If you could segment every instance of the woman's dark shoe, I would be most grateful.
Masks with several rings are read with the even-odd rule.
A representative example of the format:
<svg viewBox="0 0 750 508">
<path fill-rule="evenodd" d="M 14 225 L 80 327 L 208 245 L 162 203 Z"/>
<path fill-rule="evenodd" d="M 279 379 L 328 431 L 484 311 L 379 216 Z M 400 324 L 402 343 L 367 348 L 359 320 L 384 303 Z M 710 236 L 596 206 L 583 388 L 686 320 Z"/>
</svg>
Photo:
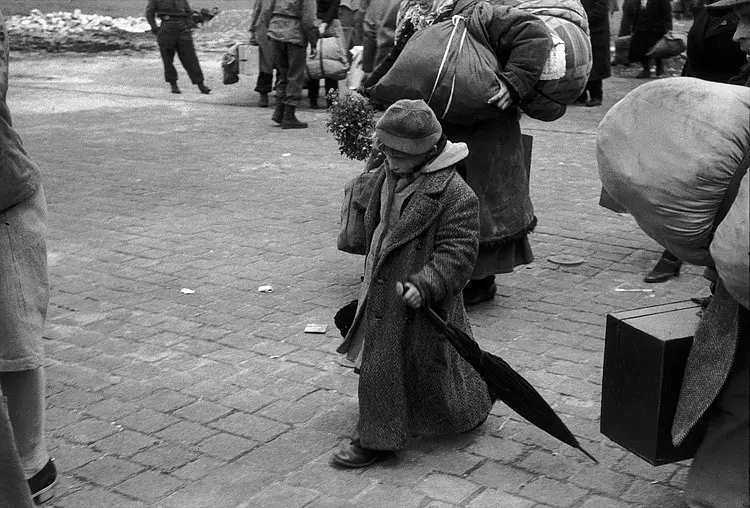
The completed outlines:
<svg viewBox="0 0 750 508">
<path fill-rule="evenodd" d="M 54 459 L 50 458 L 46 465 L 37 473 L 27 481 L 33 499 L 36 505 L 47 501 L 53 497 L 54 493 L 53 489 L 57 482 L 57 472 L 54 463 Z"/>
<path fill-rule="evenodd" d="M 176 94 L 180 94 L 181 92 L 176 82 L 170 82 L 171 93 Z"/>
<path fill-rule="evenodd" d="M 267 93 L 260 93 L 260 96 L 258 102 L 258 106 L 264 108 L 269 106 L 269 94 Z"/>
<path fill-rule="evenodd" d="M 201 82 L 202 83 L 198 83 L 197 86 L 202 94 L 210 94 L 211 90 L 205 84 Z"/>
<path fill-rule="evenodd" d="M 596 98 L 592 98 L 586 103 L 586 107 L 597 107 L 602 105 L 602 99 Z"/>
<path fill-rule="evenodd" d="M 471 280 L 463 290 L 464 305 L 474 305 L 486 301 L 492 300 L 497 292 L 494 275 L 485 278 L 476 280 Z"/>
<path fill-rule="evenodd" d="M 674 277 L 679 276 L 680 270 L 682 263 L 679 259 L 673 260 L 662 257 L 655 266 L 644 278 L 644 282 L 649 283 L 660 283 L 665 282 Z"/>
<path fill-rule="evenodd" d="M 376 450 L 360 447 L 357 441 L 352 440 L 347 443 L 341 445 L 338 449 L 333 452 L 332 459 L 334 463 L 340 466 L 351 468 L 361 468 L 369 466 L 377 461 L 392 456 L 392 452 Z"/>
</svg>

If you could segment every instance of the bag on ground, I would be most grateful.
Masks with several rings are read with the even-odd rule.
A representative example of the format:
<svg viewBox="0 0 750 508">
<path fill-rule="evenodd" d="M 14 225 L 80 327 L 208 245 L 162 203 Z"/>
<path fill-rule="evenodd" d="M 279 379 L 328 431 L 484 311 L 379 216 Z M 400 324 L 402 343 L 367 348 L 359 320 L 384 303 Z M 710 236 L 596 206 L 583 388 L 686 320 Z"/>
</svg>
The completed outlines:
<svg viewBox="0 0 750 508">
<path fill-rule="evenodd" d="M 629 58 L 630 50 L 631 36 L 630 35 L 626 36 L 620 36 L 615 39 L 615 49 L 613 61 L 614 65 L 626 65 L 630 64 L 630 56 Z"/>
<path fill-rule="evenodd" d="M 237 83 L 239 80 L 239 59 L 238 54 L 239 48 L 239 44 L 235 44 L 222 56 L 222 62 L 223 84 L 228 85 Z"/>
<path fill-rule="evenodd" d="M 647 83 L 630 92 L 607 113 L 599 125 L 596 144 L 598 168 L 604 189 L 633 216 L 643 231 L 682 260 L 697 265 L 712 265 L 714 261 L 710 251 L 717 214 L 735 174 L 742 166 L 744 158 L 750 149 L 750 88 L 706 81 L 693 78 L 677 77 Z"/>
</svg>

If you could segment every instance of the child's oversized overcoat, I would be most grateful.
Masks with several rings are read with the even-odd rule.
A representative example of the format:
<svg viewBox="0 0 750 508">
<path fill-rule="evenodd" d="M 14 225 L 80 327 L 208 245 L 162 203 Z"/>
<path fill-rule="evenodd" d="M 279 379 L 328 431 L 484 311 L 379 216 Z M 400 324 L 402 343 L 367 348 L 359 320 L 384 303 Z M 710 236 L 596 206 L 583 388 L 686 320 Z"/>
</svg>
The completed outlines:
<svg viewBox="0 0 750 508">
<path fill-rule="evenodd" d="M 471 274 L 478 250 L 479 232 L 478 201 L 474 193 L 452 167 L 423 175 L 424 180 L 411 197 L 400 218 L 392 228 L 381 247 L 380 254 L 365 277 L 362 301 L 350 331 L 338 352 L 348 352 L 355 329 L 364 334 L 359 386 L 360 441 L 363 447 L 381 450 L 395 450 L 403 448 L 409 435 L 444 435 L 470 430 L 486 418 L 492 405 L 486 385 L 472 367 L 459 356 L 427 319 L 424 311 L 410 309 L 395 292 L 396 281 L 412 281 L 433 303 L 433 307 L 451 324 L 469 334 L 471 330 L 462 300 L 461 291 Z M 385 168 L 379 178 L 364 217 L 369 245 L 380 219 L 381 191 L 386 179 Z"/>
</svg>

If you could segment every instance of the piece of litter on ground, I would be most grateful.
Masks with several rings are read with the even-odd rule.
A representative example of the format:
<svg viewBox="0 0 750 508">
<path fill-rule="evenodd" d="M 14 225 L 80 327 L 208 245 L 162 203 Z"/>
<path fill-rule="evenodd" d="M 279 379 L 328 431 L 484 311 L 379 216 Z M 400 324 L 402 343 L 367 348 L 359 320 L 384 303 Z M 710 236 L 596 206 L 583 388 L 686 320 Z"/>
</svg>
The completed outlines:
<svg viewBox="0 0 750 508">
<path fill-rule="evenodd" d="M 653 292 L 653 289 L 637 288 L 622 288 L 619 287 L 615 288 L 615 291 L 620 292 Z"/>
<path fill-rule="evenodd" d="M 281 355 L 273 355 L 268 358 L 272 359 L 276 359 L 280 358 Z"/>
<path fill-rule="evenodd" d="M 263 285 L 258 287 L 258 292 L 267 293 L 271 293 L 274 291 L 272 286 L 270 285 Z"/>
<path fill-rule="evenodd" d="M 282 157 L 286 157 L 291 156 L 291 153 L 286 153 L 282 154 Z"/>
<path fill-rule="evenodd" d="M 585 260 L 583 258 L 571 255 L 562 254 L 560 255 L 555 255 L 548 258 L 549 261 L 556 264 L 568 266 L 573 266 L 582 264 Z"/>
<path fill-rule="evenodd" d="M 305 333 L 317 333 L 321 334 L 326 332 L 327 330 L 327 324 L 307 324 L 304 330 Z"/>
<path fill-rule="evenodd" d="M 195 291 L 188 288 L 183 288 L 179 291 L 183 294 L 191 294 L 195 293 Z"/>
</svg>

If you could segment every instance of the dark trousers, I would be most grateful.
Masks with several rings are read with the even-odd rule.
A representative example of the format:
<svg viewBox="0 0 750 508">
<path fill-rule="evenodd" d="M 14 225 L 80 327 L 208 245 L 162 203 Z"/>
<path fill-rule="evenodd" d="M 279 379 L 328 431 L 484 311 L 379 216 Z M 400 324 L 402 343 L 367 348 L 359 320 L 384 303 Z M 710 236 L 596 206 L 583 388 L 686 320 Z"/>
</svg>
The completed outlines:
<svg viewBox="0 0 750 508">
<path fill-rule="evenodd" d="M 264 72 L 259 72 L 256 83 L 255 91 L 261 93 L 270 93 L 273 89 L 273 74 Z"/>
<path fill-rule="evenodd" d="M 588 91 L 590 99 L 596 99 L 603 100 L 603 80 L 589 80 L 586 85 L 586 90 Z"/>
<path fill-rule="evenodd" d="M 309 80 L 307 83 L 308 93 L 308 97 L 312 100 L 317 100 L 319 96 L 320 80 Z M 324 79 L 325 85 L 325 94 L 327 95 L 330 89 L 338 90 L 338 81 L 334 79 L 326 78 Z"/>
<path fill-rule="evenodd" d="M 306 83 L 306 47 L 279 41 L 273 39 L 274 62 L 278 72 L 276 88 L 277 103 L 295 107 L 299 106 L 302 91 Z"/>
<path fill-rule="evenodd" d="M 170 20 L 162 23 L 157 39 L 164 68 L 165 81 L 172 83 L 177 82 L 178 74 L 173 62 L 176 53 L 189 76 L 193 84 L 203 83 L 204 79 L 203 74 L 195 50 L 189 25 L 183 20 Z"/>
</svg>

